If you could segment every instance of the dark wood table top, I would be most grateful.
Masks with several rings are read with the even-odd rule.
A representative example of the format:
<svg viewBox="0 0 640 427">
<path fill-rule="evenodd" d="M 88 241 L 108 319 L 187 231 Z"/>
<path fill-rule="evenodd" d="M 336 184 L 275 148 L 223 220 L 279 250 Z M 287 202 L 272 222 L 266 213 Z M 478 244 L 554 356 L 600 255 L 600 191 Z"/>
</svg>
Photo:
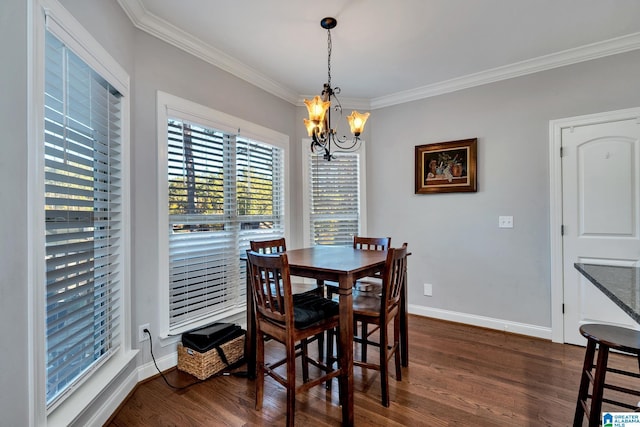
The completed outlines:
<svg viewBox="0 0 640 427">
<path fill-rule="evenodd" d="M 634 267 L 611 266 L 579 263 L 575 263 L 573 266 L 638 323 L 640 323 L 640 268 Z"/>
<path fill-rule="evenodd" d="M 377 251 L 355 250 L 350 246 L 326 246 L 319 245 L 311 248 L 296 249 L 287 251 L 288 261 L 291 268 L 312 268 L 317 271 L 323 271 L 328 273 L 357 274 L 374 267 L 383 267 L 386 260 L 387 251 Z"/>
</svg>

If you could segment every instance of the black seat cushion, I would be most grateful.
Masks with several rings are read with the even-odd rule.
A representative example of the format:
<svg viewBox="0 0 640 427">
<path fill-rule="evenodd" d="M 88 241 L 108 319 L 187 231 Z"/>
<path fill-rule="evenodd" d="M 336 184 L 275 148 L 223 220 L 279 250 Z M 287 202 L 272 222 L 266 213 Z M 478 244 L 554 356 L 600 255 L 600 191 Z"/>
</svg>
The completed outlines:
<svg viewBox="0 0 640 427">
<path fill-rule="evenodd" d="M 304 329 L 320 321 L 339 314 L 339 306 L 337 302 L 330 300 L 318 295 L 309 293 L 297 294 L 293 296 L 294 314 L 294 323 L 296 328 L 300 329 Z"/>
</svg>

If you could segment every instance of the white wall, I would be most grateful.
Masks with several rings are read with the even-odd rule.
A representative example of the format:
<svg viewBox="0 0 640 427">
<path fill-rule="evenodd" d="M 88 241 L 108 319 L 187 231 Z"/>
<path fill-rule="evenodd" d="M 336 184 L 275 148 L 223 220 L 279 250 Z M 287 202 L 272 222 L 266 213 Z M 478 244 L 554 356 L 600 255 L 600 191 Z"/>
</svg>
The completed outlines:
<svg viewBox="0 0 640 427">
<path fill-rule="evenodd" d="M 4 41 L 0 79 L 0 120 L 3 130 L 0 145 L 2 152 L 0 159 L 0 236 L 0 320 L 3 332 L 0 341 L 0 412 L 2 425 L 21 426 L 28 425 L 29 410 L 28 343 L 28 288 L 26 216 L 27 206 L 25 195 L 27 191 L 27 118 L 25 114 L 27 107 L 27 4 L 22 0 L 3 0 L 0 5 L 0 39 Z"/>
<path fill-rule="evenodd" d="M 413 312 L 485 324 L 487 319 L 473 319 L 478 316 L 499 320 L 512 329 L 519 323 L 542 329 L 545 336 L 551 326 L 550 287 L 548 131 L 549 120 L 586 114 L 640 106 L 640 51 L 635 51 L 405 104 L 373 111 L 369 122 L 373 136 L 367 151 L 369 164 L 368 193 L 369 235 L 391 235 L 394 247 L 407 240 L 412 255 L 409 260 L 409 303 Z M 417 145 L 478 137 L 478 193 L 414 195 L 414 147 Z M 498 229 L 498 215 L 514 215 L 514 229 Z M 433 284 L 433 297 L 423 296 L 423 283 Z"/>
</svg>

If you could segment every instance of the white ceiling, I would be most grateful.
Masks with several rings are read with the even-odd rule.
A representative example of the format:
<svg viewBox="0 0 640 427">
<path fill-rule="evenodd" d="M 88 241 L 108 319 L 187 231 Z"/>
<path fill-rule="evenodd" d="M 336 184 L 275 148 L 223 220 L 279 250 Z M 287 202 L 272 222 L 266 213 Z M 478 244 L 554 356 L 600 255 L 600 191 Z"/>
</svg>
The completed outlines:
<svg viewBox="0 0 640 427">
<path fill-rule="evenodd" d="M 608 55 L 640 48 L 640 0 L 317 0 L 117 0 L 137 27 L 192 53 L 290 102 L 299 103 L 301 98 L 318 94 L 327 78 L 327 33 L 319 24 L 323 17 L 334 16 L 339 24 L 332 31 L 332 85 L 342 87 L 341 100 L 353 103 L 360 102 L 374 108 L 453 91 L 463 88 Z"/>
</svg>

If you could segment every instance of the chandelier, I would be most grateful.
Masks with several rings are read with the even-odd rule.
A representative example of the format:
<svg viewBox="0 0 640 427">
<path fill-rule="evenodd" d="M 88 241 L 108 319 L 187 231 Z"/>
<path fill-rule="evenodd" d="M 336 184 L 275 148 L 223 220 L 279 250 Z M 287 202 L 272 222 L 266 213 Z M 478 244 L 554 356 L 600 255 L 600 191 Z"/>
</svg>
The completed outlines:
<svg viewBox="0 0 640 427">
<path fill-rule="evenodd" d="M 332 147 L 334 152 L 344 152 L 357 150 L 361 142 L 359 137 L 363 130 L 370 113 L 360 113 L 353 111 L 347 118 L 353 138 L 349 139 L 345 136 L 339 138 L 336 134 L 336 129 L 331 126 L 331 109 L 342 115 L 342 106 L 336 95 L 340 94 L 341 88 L 331 86 L 331 63 L 332 43 L 330 30 L 336 27 L 337 19 L 330 17 L 326 17 L 320 21 L 321 27 L 327 30 L 328 39 L 327 43 L 328 49 L 328 79 L 320 95 L 315 97 L 311 100 L 304 100 L 308 110 L 309 118 L 304 120 L 308 135 L 312 138 L 311 151 L 319 154 L 323 154 L 323 158 L 329 161 L 333 158 Z M 332 108 L 332 99 L 334 104 Z"/>
</svg>

